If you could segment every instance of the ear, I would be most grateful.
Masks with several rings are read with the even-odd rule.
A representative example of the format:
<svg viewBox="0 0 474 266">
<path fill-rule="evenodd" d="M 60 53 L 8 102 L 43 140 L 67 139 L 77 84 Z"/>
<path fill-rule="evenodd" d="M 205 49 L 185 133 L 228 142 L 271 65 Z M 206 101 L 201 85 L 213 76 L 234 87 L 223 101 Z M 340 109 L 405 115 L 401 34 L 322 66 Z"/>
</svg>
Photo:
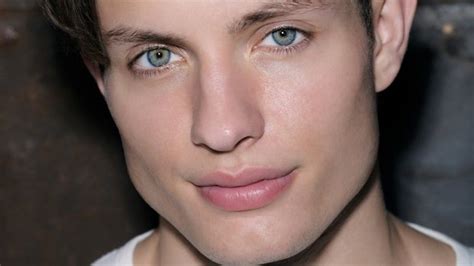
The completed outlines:
<svg viewBox="0 0 474 266">
<path fill-rule="evenodd" d="M 375 45 L 374 48 L 374 64 L 375 86 L 377 92 L 384 90 L 392 83 L 398 73 L 406 51 L 410 31 L 417 4 L 417 0 L 373 0 Z"/>
<path fill-rule="evenodd" d="M 98 63 L 94 62 L 87 58 L 86 57 L 82 57 L 84 63 L 87 68 L 95 80 L 98 87 L 101 93 L 105 98 L 106 96 L 106 92 L 104 78 L 104 71 L 102 71 Z"/>
</svg>

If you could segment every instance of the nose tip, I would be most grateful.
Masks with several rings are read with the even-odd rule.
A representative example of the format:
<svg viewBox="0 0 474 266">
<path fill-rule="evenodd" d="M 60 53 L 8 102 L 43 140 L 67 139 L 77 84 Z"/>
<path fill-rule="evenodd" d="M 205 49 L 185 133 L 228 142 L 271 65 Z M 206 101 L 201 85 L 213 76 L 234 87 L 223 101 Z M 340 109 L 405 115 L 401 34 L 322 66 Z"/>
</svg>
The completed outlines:
<svg viewBox="0 0 474 266">
<path fill-rule="evenodd" d="M 222 110 L 218 112 L 206 111 L 201 111 L 195 121 L 192 131 L 192 142 L 198 146 L 204 146 L 213 151 L 219 153 L 232 151 L 245 143 L 251 144 L 250 143 L 260 138 L 263 134 L 263 120 L 258 112 L 243 108 L 246 110 Z M 203 114 L 203 112 L 207 112 L 207 114 Z"/>
</svg>

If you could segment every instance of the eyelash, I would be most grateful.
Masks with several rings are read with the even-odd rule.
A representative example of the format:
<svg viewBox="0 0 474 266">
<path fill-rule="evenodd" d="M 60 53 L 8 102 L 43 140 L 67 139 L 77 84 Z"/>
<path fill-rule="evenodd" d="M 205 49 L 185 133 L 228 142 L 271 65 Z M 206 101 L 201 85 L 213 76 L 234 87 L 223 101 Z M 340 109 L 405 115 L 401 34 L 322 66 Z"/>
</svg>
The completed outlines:
<svg viewBox="0 0 474 266">
<path fill-rule="evenodd" d="M 293 30 L 297 32 L 297 34 L 302 34 L 303 39 L 297 43 L 286 46 L 280 46 L 266 47 L 259 45 L 255 46 L 254 49 L 261 49 L 267 52 L 272 53 L 282 56 L 291 54 L 297 52 L 305 47 L 312 39 L 314 34 L 311 32 L 305 31 L 295 27 L 289 26 L 282 26 L 273 29 L 266 33 L 260 41 L 260 43 L 272 34 L 277 31 L 284 30 Z M 154 45 L 146 48 L 135 56 L 128 64 L 128 68 L 131 70 L 135 77 L 142 78 L 150 78 L 174 69 L 176 67 L 176 63 L 168 63 L 168 64 L 150 69 L 139 69 L 136 65 L 138 60 L 147 53 L 156 49 L 164 48 L 170 50 L 173 54 L 173 50 L 166 46 L 160 45 Z"/>
</svg>

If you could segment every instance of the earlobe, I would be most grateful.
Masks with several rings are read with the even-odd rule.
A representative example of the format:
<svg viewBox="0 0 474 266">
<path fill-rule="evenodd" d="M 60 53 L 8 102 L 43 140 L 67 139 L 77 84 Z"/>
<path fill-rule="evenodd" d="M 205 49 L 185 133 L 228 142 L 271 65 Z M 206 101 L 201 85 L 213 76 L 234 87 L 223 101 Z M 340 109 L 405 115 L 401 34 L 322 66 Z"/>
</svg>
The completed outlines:
<svg viewBox="0 0 474 266">
<path fill-rule="evenodd" d="M 405 54 L 408 43 L 409 34 L 414 15 L 416 8 L 416 0 L 387 0 L 383 1 L 373 1 L 374 5 L 374 33 L 375 37 L 374 56 L 374 64 L 375 86 L 377 92 L 384 90 L 392 83 L 398 73 Z"/>
<path fill-rule="evenodd" d="M 95 80 L 98 87 L 101 93 L 105 98 L 106 94 L 106 93 L 104 81 L 104 77 L 103 72 L 98 64 L 99 63 L 94 62 L 87 58 L 83 57 L 83 61 L 89 71 Z"/>
</svg>

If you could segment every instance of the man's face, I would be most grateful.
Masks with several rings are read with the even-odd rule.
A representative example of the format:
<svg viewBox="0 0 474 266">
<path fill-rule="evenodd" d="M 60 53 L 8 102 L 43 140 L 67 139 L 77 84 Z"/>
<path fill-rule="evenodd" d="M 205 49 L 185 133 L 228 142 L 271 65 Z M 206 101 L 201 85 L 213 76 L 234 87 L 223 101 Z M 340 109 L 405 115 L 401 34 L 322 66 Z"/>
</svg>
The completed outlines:
<svg viewBox="0 0 474 266">
<path fill-rule="evenodd" d="M 366 34 L 357 10 L 350 1 L 338 0 L 309 3 L 305 1 L 225 1 L 221 0 L 199 1 L 126 1 L 98 1 L 98 11 L 111 63 L 104 77 L 104 95 L 121 134 L 130 175 L 139 192 L 148 203 L 204 255 L 218 262 L 266 262 L 286 258 L 297 253 L 318 239 L 365 183 L 373 168 L 377 147 L 377 134 L 373 82 L 371 78 Z"/>
</svg>

